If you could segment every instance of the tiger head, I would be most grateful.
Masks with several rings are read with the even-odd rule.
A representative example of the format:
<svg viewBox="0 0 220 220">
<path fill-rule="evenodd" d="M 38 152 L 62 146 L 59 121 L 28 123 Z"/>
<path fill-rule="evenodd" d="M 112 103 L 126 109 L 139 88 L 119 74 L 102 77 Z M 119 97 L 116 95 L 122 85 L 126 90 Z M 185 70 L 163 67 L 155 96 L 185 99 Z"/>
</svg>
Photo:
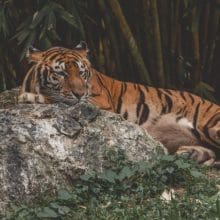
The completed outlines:
<svg viewBox="0 0 220 220">
<path fill-rule="evenodd" d="M 35 63 L 35 65 L 46 64 L 47 68 L 50 68 L 50 72 L 53 73 L 50 77 L 60 75 L 66 75 L 63 79 L 62 84 L 68 85 L 68 90 L 71 90 L 74 95 L 79 98 L 84 97 L 88 95 L 88 82 L 90 78 L 91 74 L 90 67 L 90 63 L 87 57 L 88 51 L 89 51 L 85 42 L 81 42 L 73 49 L 69 49 L 61 47 L 53 47 L 45 51 L 41 51 L 33 48 L 29 48 L 27 55 L 28 60 Z M 41 71 L 43 70 L 38 70 Z"/>
</svg>

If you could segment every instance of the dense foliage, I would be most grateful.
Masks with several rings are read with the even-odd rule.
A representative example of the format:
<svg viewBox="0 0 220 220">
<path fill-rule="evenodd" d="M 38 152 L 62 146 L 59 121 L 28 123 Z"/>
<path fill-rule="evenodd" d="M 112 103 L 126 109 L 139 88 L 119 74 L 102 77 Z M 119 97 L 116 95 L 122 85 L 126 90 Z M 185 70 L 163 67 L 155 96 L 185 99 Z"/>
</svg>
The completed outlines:
<svg viewBox="0 0 220 220">
<path fill-rule="evenodd" d="M 219 57 L 220 53 L 219 23 L 220 17 L 220 0 L 142 0 L 138 1 L 126 0 L 97 0 L 93 1 L 85 0 L 0 0 L 0 91 L 11 88 L 20 84 L 28 67 L 27 63 L 24 58 L 27 48 L 31 45 L 41 49 L 46 49 L 52 46 L 74 47 L 81 39 L 87 41 L 91 52 L 91 59 L 94 66 L 101 71 L 118 79 L 140 82 L 162 87 L 182 89 L 193 91 L 201 96 L 213 100 L 215 96 L 220 101 L 220 88 L 219 84 L 220 78 L 218 71 L 220 67 Z"/>
<path fill-rule="evenodd" d="M 57 196 L 53 198 L 43 195 L 33 204 L 24 204 L 10 212 L 5 219 L 17 220 L 40 219 L 170 219 L 176 220 L 179 219 L 219 219 L 220 215 L 220 205 L 216 186 L 220 179 L 206 177 L 208 170 L 200 167 L 186 159 L 168 155 L 158 156 L 152 161 L 147 163 L 143 161 L 135 162 L 128 161 L 122 152 L 110 151 L 106 153 L 106 166 L 102 173 L 92 172 L 82 175 L 80 180 L 73 182 L 73 188 L 68 190 L 62 188 L 57 192 Z M 172 188 L 176 189 L 171 196 L 171 200 L 167 201 L 161 198 L 163 190 Z"/>
</svg>

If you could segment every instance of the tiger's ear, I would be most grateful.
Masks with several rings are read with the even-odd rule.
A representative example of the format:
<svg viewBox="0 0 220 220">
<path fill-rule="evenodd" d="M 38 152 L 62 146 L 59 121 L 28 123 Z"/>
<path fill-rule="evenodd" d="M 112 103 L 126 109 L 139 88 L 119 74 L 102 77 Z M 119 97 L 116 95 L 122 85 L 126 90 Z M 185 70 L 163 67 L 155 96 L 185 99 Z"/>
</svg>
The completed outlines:
<svg viewBox="0 0 220 220">
<path fill-rule="evenodd" d="M 32 46 L 29 46 L 29 47 L 26 53 L 26 58 L 27 58 L 29 62 L 36 62 L 34 63 L 41 61 L 41 60 L 43 57 L 43 51 L 41 51 L 37 49 Z"/>
<path fill-rule="evenodd" d="M 74 49 L 76 50 L 83 55 L 87 56 L 86 55 L 88 54 L 89 50 L 86 42 L 84 41 L 80 41 L 80 42 L 77 46 L 76 45 Z"/>
</svg>

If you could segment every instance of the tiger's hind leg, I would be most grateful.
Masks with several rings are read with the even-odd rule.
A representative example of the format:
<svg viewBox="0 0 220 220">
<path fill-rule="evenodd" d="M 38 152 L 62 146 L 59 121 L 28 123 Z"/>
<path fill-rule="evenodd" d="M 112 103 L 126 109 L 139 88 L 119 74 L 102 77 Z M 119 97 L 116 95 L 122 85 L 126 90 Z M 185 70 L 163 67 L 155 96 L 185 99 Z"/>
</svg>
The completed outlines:
<svg viewBox="0 0 220 220">
<path fill-rule="evenodd" d="M 40 94 L 37 94 L 25 92 L 23 93 L 21 93 L 18 97 L 18 103 L 35 103 L 44 104 L 49 103 L 49 100 L 44 96 Z"/>
<path fill-rule="evenodd" d="M 200 164 L 203 164 L 209 166 L 215 166 L 216 155 L 215 154 L 213 151 L 207 148 L 200 146 L 180 146 L 176 152 L 176 153 L 180 155 L 182 154 L 184 155 L 188 155 L 190 159 L 192 159 L 196 161 Z"/>
<path fill-rule="evenodd" d="M 189 158 L 193 159 L 198 162 L 198 163 L 203 164 L 210 166 L 214 166 L 214 165 L 216 157 L 216 153 L 208 148 L 204 147 L 203 143 L 192 133 L 191 129 L 188 128 L 181 125 L 176 122 L 176 118 L 171 115 L 173 114 L 167 114 L 160 118 L 155 125 L 151 125 L 148 129 L 148 132 L 157 140 L 161 142 L 167 149 L 170 154 L 184 154 L 188 155 Z"/>
</svg>

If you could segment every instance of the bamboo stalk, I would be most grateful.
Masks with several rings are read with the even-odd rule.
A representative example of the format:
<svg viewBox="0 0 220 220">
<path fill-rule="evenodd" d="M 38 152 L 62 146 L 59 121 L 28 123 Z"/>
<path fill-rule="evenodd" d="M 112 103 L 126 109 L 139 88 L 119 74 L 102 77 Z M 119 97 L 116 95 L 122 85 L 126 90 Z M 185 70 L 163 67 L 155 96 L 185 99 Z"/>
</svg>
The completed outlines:
<svg viewBox="0 0 220 220">
<path fill-rule="evenodd" d="M 170 79 L 171 83 L 175 88 L 177 80 L 175 69 L 176 59 L 176 51 L 178 27 L 178 20 L 179 16 L 180 0 L 176 0 L 174 3 L 174 1 L 170 1 L 171 13 L 170 21 L 171 27 L 170 45 L 171 49 L 170 54 L 171 52 L 170 64 L 170 68 L 171 70 L 170 75 Z"/>
<path fill-rule="evenodd" d="M 150 13 L 149 14 L 150 6 L 150 0 L 142 0 L 142 5 L 141 11 L 142 21 L 141 25 L 142 25 L 143 38 L 142 43 L 142 53 L 146 64 L 150 73 L 151 81 L 152 79 L 152 84 L 156 84 L 157 80 L 155 76 L 155 69 L 154 64 L 150 58 L 152 58 L 153 50 L 153 44 L 151 44 L 152 40 L 152 31 L 151 33 L 152 27 Z"/>
<path fill-rule="evenodd" d="M 176 53 L 178 57 L 182 57 L 182 33 L 181 26 L 182 25 L 178 24 L 177 29 L 177 34 L 176 49 L 177 53 Z M 177 59 L 176 62 L 176 66 L 175 71 L 178 76 L 183 75 L 185 70 L 183 69 L 183 65 L 180 59 Z M 176 84 L 178 89 L 182 89 L 182 88 L 184 85 L 184 79 L 183 82 L 179 78 L 181 77 L 178 77 Z"/>
<path fill-rule="evenodd" d="M 161 37 L 159 19 L 157 5 L 157 1 L 153 0 L 150 0 L 152 13 L 152 20 L 153 26 L 152 24 L 153 30 L 154 41 L 155 49 L 155 57 L 156 69 L 157 69 L 156 73 L 158 81 L 159 86 L 164 87 L 165 83 L 164 68 L 163 63 L 163 59 L 161 41 Z"/>
<path fill-rule="evenodd" d="M 111 45 L 111 50 L 114 57 L 114 62 L 115 60 L 116 67 L 114 71 L 111 71 L 115 74 L 113 74 L 116 78 L 120 77 L 120 76 L 122 72 L 120 61 L 119 50 L 117 44 L 118 46 L 118 43 L 116 39 L 115 30 L 112 24 L 110 16 L 108 12 L 108 7 L 107 9 L 105 1 L 101 0 L 98 0 L 97 3 L 102 15 L 106 28 L 105 26 L 105 30 L 109 38 Z"/>
<path fill-rule="evenodd" d="M 208 76 L 211 74 L 213 62 L 213 58 L 216 46 L 217 35 L 220 23 L 220 12 L 219 8 L 216 8 L 216 5 L 220 6 L 220 0 L 216 0 L 215 2 L 215 6 L 213 6 L 213 12 L 210 21 L 210 27 L 211 25 L 210 32 L 210 39 L 209 52 L 207 60 L 207 67 L 206 72 Z"/>
<path fill-rule="evenodd" d="M 128 46 L 128 48 L 130 52 L 135 64 L 136 64 L 138 71 L 141 75 L 143 80 L 145 80 L 149 85 L 151 82 L 150 77 L 147 69 L 145 65 L 142 57 L 138 49 L 137 44 L 135 40 L 128 24 L 124 16 L 119 3 L 117 0 L 110 0 L 112 1 L 108 1 L 109 6 L 111 7 L 112 11 L 116 18 L 119 24 L 121 31 Z"/>
<path fill-rule="evenodd" d="M 193 86 L 194 88 L 198 85 L 201 80 L 200 62 L 200 48 L 199 44 L 200 40 L 199 33 L 199 27 L 200 9 L 200 4 L 198 7 L 194 6 L 194 8 L 192 10 L 192 25 L 191 29 L 192 37 L 193 53 L 194 61 L 194 70 L 192 78 L 193 80 Z"/>
<path fill-rule="evenodd" d="M 204 12 L 203 15 L 204 13 L 203 19 L 202 32 L 201 36 L 202 52 L 201 57 L 202 55 L 201 61 L 203 68 L 205 65 L 207 57 L 208 41 L 208 30 L 210 11 L 210 4 L 209 2 L 205 2 Z"/>
<path fill-rule="evenodd" d="M 170 23 L 170 18 L 169 20 L 170 13 L 169 0 L 158 0 L 158 9 L 160 25 L 161 33 L 161 37 L 163 53 L 164 68 L 165 80 L 165 87 L 171 87 L 170 80 L 170 65 L 169 61 L 170 53 L 169 48 L 170 30 L 171 32 Z"/>
</svg>

